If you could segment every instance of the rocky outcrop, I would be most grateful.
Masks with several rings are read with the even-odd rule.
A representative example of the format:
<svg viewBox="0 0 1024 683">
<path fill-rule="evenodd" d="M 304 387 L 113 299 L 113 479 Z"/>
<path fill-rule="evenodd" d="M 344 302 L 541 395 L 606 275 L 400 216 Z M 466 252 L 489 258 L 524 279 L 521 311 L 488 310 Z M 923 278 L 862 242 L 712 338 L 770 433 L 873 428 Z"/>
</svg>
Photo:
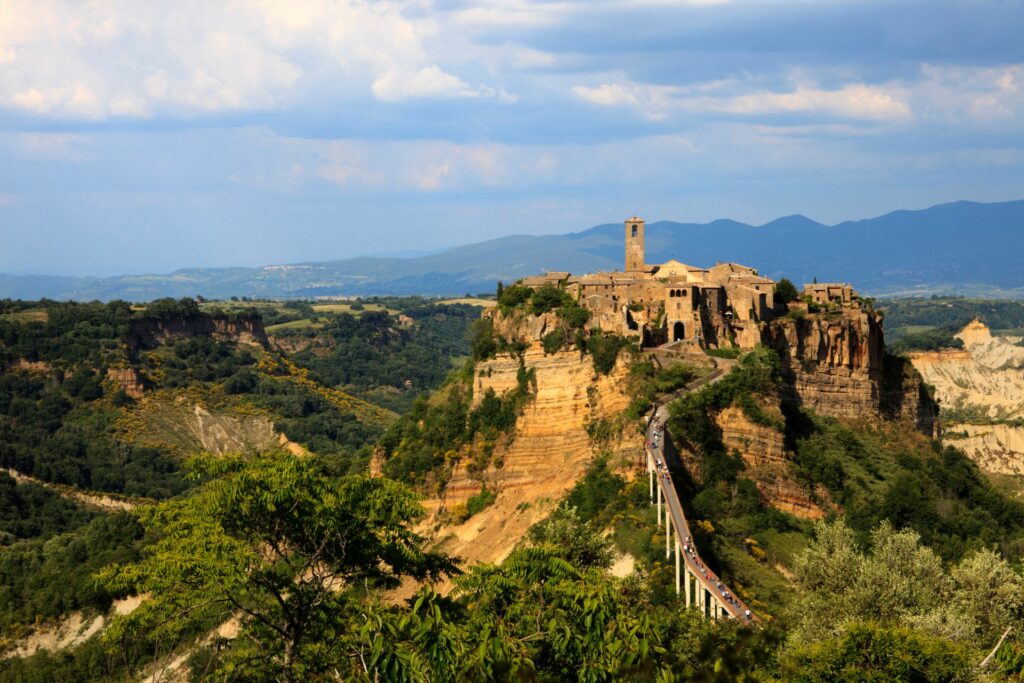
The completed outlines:
<svg viewBox="0 0 1024 683">
<path fill-rule="evenodd" d="M 778 430 L 768 426 L 756 424 L 748 418 L 741 408 L 731 407 L 720 412 L 715 419 L 722 434 L 722 441 L 728 452 L 738 452 L 748 467 L 758 467 L 764 465 L 783 465 L 787 459 L 784 444 L 784 435 Z"/>
<path fill-rule="evenodd" d="M 791 476 L 788 464 L 792 456 L 786 451 L 784 435 L 780 430 L 771 426 L 755 423 L 739 407 L 730 407 L 715 415 L 715 423 L 721 431 L 722 441 L 728 452 L 740 454 L 745 466 L 741 476 L 753 480 L 764 500 L 775 508 L 805 519 L 818 520 L 826 513 L 816 500 L 828 500 L 827 492 L 823 489 L 815 492 L 814 497 Z M 764 400 L 760 406 L 761 411 L 768 416 L 782 420 L 782 414 L 777 401 Z"/>
<path fill-rule="evenodd" d="M 780 358 L 784 400 L 808 407 L 821 414 L 844 418 L 884 418 L 906 421 L 928 435 L 934 433 L 937 414 L 937 407 L 916 372 L 900 359 L 886 355 L 881 320 L 874 312 L 858 308 L 847 308 L 842 311 L 776 319 L 762 328 L 762 342 L 776 350 Z"/>
<path fill-rule="evenodd" d="M 513 310 L 507 313 L 495 308 L 484 312 L 483 315 L 490 318 L 494 324 L 495 334 L 509 341 L 520 341 L 528 344 L 539 341 L 547 334 L 559 326 L 560 322 L 556 313 L 550 312 L 539 315 L 534 315 L 521 310 Z"/>
<path fill-rule="evenodd" d="M 617 420 L 630 400 L 624 392 L 627 364 L 623 358 L 609 375 L 596 375 L 590 358 L 572 350 L 546 355 L 536 342 L 522 354 L 525 368 L 534 372 L 534 393 L 524 409 L 509 440 L 496 446 L 491 465 L 481 472 L 471 470 L 465 460 L 455 467 L 442 498 L 426 502 L 429 511 L 449 511 L 481 491 L 482 485 L 498 494 L 494 503 L 462 524 L 441 527 L 436 534 L 445 540 L 443 548 L 471 562 L 500 560 L 515 546 L 534 522 L 542 520 L 582 475 L 598 450 L 608 450 L 617 462 L 642 460 L 643 436 L 632 426 L 627 426 L 601 445 L 593 442 L 586 426 L 597 420 Z M 473 381 L 473 394 L 477 399 L 489 388 L 500 394 L 517 388 L 520 359 L 506 354 L 478 364 Z"/>
<path fill-rule="evenodd" d="M 785 399 L 802 404 L 820 413 L 842 417 L 854 417 L 879 412 L 884 343 L 881 326 L 874 316 L 858 311 L 848 313 L 813 315 L 797 319 L 786 317 L 775 320 L 764 328 L 763 342 L 777 351 L 781 360 Z"/>
<path fill-rule="evenodd" d="M 122 367 L 118 368 L 108 368 L 106 378 L 130 397 L 137 400 L 142 398 L 144 394 L 144 382 L 141 373 L 133 367 Z"/>
<path fill-rule="evenodd" d="M 163 320 L 149 319 L 136 320 L 131 323 L 127 340 L 129 348 L 133 351 L 156 344 L 165 344 L 187 339 L 197 336 L 210 336 L 221 341 L 230 341 L 265 349 L 269 349 L 270 345 L 261 319 L 257 317 L 226 318 L 200 314 L 192 317 Z"/>
</svg>

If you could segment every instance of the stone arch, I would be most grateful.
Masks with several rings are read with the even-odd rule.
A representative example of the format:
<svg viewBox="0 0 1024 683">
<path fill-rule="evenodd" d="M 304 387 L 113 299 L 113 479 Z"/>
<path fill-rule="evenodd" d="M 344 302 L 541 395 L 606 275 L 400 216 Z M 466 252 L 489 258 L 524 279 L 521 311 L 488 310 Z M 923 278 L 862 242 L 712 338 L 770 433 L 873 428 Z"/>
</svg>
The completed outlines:
<svg viewBox="0 0 1024 683">
<path fill-rule="evenodd" d="M 673 326 L 673 341 L 678 341 L 684 339 L 685 335 L 685 327 L 683 323 L 676 321 Z"/>
</svg>

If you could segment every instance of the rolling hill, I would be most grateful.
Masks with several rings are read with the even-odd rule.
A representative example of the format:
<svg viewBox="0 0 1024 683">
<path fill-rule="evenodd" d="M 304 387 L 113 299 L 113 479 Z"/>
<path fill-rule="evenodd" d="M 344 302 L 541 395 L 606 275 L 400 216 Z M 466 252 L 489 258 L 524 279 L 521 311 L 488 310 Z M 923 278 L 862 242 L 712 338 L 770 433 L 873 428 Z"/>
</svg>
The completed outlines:
<svg viewBox="0 0 1024 683">
<path fill-rule="evenodd" d="M 771 278 L 786 276 L 796 281 L 850 281 L 867 294 L 901 295 L 943 293 L 983 294 L 989 296 L 1024 296 L 1024 204 L 1024 200 L 996 203 L 954 202 L 916 211 L 898 211 L 874 218 L 827 226 L 800 215 L 781 217 L 758 227 L 722 218 L 706 224 L 660 221 L 647 225 L 647 262 L 656 263 L 674 258 L 699 266 L 727 260 L 749 264 Z M 0 275 L 0 297 L 24 298 L 148 300 L 165 296 L 206 296 L 301 297 L 351 295 L 459 294 L 492 290 L 496 282 L 553 269 L 580 273 L 621 268 L 622 258 L 621 223 L 609 223 L 575 233 L 542 236 L 514 235 L 459 247 L 416 258 L 359 257 L 344 260 L 246 268 L 186 269 L 163 275 L 131 275 L 101 278 Z"/>
</svg>

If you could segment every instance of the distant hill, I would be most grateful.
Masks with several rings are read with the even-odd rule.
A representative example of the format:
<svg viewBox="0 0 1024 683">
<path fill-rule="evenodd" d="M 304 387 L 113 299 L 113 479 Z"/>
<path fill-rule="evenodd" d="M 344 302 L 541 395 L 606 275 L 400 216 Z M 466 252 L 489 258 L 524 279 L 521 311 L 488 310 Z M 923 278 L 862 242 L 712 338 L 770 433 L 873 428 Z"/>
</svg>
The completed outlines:
<svg viewBox="0 0 1024 683">
<path fill-rule="evenodd" d="M 917 211 L 897 211 L 875 218 L 826 226 L 801 215 L 786 216 L 757 227 L 723 218 L 706 224 L 658 222 L 647 225 L 647 261 L 654 264 L 673 258 L 703 267 L 719 261 L 735 261 L 758 268 L 766 277 L 788 277 L 799 284 L 817 277 L 819 281 L 849 281 L 864 293 L 892 295 L 955 293 L 1024 297 L 1024 200 L 998 203 L 953 202 Z M 621 268 L 623 259 L 622 224 L 613 222 L 576 233 L 541 236 L 516 235 L 463 246 L 415 258 L 364 257 L 337 261 L 245 268 L 184 269 L 165 275 L 136 275 L 100 278 L 0 275 L 0 297 L 25 298 L 146 300 L 166 296 L 208 296 L 302 297 L 335 295 L 424 294 L 448 295 L 490 291 L 497 282 L 553 269 L 580 273 Z"/>
</svg>

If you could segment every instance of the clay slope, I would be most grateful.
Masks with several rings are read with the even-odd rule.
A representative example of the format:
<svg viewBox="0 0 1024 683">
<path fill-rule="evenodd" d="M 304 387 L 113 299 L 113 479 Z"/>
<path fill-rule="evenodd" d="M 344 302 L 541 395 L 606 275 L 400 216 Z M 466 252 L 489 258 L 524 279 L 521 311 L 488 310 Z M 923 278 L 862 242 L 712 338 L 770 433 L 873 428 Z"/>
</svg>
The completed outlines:
<svg viewBox="0 0 1024 683">
<path fill-rule="evenodd" d="M 955 336 L 964 341 L 965 349 L 911 354 L 912 362 L 925 381 L 934 386 L 943 409 L 945 440 L 963 449 L 983 468 L 994 473 L 1024 473 L 1024 428 L 1014 423 L 1024 418 L 1024 348 L 1016 344 L 1017 338 L 993 336 L 984 324 L 975 319 Z"/>
</svg>

